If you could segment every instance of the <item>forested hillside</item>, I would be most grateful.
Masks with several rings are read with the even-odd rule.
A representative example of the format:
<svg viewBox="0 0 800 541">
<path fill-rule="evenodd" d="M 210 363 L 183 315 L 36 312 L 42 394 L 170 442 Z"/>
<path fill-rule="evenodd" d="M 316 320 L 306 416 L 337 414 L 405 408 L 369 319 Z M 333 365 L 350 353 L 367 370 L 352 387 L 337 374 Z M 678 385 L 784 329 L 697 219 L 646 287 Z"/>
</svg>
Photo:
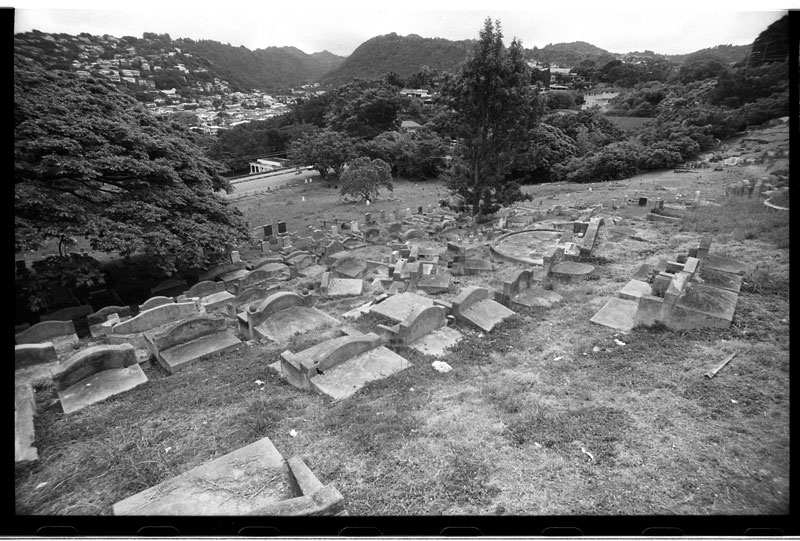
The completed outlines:
<svg viewBox="0 0 800 541">
<path fill-rule="evenodd" d="M 333 84 L 342 84 L 357 78 L 372 79 L 393 71 L 402 78 L 407 78 L 420 71 L 426 66 L 434 70 L 445 71 L 452 71 L 465 59 L 471 42 L 467 40 L 461 41 L 452 41 L 440 38 L 424 38 L 417 35 L 400 36 L 395 33 L 374 37 L 361 44 L 338 68 L 330 72 L 323 78 L 323 82 Z"/>
<path fill-rule="evenodd" d="M 334 68 L 342 62 L 343 58 L 326 51 L 309 55 L 294 47 L 270 47 L 263 49 L 250 50 L 242 46 L 236 47 L 211 40 L 200 40 L 180 39 L 175 42 L 186 52 L 206 59 L 210 67 L 221 78 L 230 82 L 232 86 L 240 88 L 270 90 L 292 87 L 314 82 L 323 77 L 326 72 Z"/>
</svg>

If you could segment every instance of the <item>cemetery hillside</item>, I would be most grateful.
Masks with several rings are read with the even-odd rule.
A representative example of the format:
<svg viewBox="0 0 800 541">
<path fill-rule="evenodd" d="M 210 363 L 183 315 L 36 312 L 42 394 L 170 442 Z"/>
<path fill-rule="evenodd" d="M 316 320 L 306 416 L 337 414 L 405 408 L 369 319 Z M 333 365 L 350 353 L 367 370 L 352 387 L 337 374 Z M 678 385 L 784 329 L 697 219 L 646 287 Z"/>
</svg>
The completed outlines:
<svg viewBox="0 0 800 541">
<path fill-rule="evenodd" d="M 530 48 L 504 34 L 501 22 L 487 18 L 474 39 L 460 42 L 393 34 L 368 39 L 347 58 L 284 47 L 255 50 L 152 33 L 139 37 L 22 33 L 14 36 L 15 470 L 15 535 L 33 535 L 46 517 L 86 535 L 135 535 L 143 517 L 160 516 L 185 536 L 274 524 L 282 535 L 328 535 L 327 526 L 376 525 L 384 535 L 436 535 L 466 517 L 485 535 L 503 535 L 503 528 L 565 526 L 552 517 L 579 517 L 582 534 L 640 535 L 648 527 L 677 526 L 686 535 L 742 535 L 747 528 L 777 528 L 789 534 L 789 280 L 789 123 L 791 42 L 788 15 L 771 25 L 749 46 L 721 45 L 687 54 L 613 53 L 582 41 Z M 382 517 L 419 516 L 418 530 L 410 522 Z M 291 516 L 337 517 L 264 522 Z"/>
</svg>

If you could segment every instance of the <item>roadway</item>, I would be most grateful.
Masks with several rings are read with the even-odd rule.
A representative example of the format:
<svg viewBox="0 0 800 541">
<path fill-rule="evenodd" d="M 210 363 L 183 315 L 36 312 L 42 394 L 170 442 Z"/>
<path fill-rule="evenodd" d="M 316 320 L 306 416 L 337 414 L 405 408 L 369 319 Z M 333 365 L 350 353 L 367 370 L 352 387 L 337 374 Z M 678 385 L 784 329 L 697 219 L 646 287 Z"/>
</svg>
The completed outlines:
<svg viewBox="0 0 800 541">
<path fill-rule="evenodd" d="M 225 197 L 233 198 L 265 190 L 268 188 L 274 189 L 281 186 L 299 184 L 303 184 L 306 179 L 319 179 L 319 174 L 317 171 L 307 167 L 300 169 L 299 174 L 295 168 L 279 172 L 259 173 L 253 174 L 246 177 L 230 180 L 233 187 L 233 192 Z"/>
</svg>

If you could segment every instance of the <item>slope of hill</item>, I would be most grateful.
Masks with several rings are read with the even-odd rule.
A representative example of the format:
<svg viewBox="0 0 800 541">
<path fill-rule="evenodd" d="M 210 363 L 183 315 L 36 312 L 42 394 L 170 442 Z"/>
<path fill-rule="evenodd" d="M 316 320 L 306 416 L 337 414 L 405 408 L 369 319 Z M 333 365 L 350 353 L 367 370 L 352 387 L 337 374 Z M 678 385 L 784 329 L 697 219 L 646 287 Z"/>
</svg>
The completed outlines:
<svg viewBox="0 0 800 541">
<path fill-rule="evenodd" d="M 680 64 L 687 64 L 695 61 L 704 60 L 716 60 L 724 64 L 729 65 L 740 62 L 746 58 L 750 50 L 751 45 L 740 45 L 736 46 L 728 44 L 729 45 L 718 45 L 714 47 L 706 48 L 690 53 L 682 55 L 668 55 L 666 58 L 673 62 Z"/>
<path fill-rule="evenodd" d="M 236 47 L 211 40 L 196 40 L 180 39 L 175 41 L 184 52 L 205 58 L 209 63 L 209 69 L 231 83 L 234 87 L 272 90 L 291 87 L 314 82 L 323 77 L 325 73 L 339 65 L 344 59 L 326 51 L 310 55 L 294 47 L 270 47 L 263 49 L 250 50 L 242 46 Z"/>
<path fill-rule="evenodd" d="M 542 48 L 535 48 L 526 50 L 530 58 L 537 61 L 552 64 L 556 64 L 565 67 L 573 67 L 578 66 L 583 60 L 592 60 L 598 65 L 602 65 L 615 59 L 619 56 L 589 43 L 581 41 L 569 43 L 563 43 L 549 44 Z"/>
<path fill-rule="evenodd" d="M 371 38 L 362 44 L 335 69 L 327 74 L 321 81 L 332 84 L 339 84 L 349 82 L 355 78 L 377 78 L 389 72 L 395 72 L 401 77 L 406 78 L 420 71 L 424 66 L 441 71 L 453 71 L 466 57 L 472 42 L 468 40 L 454 41 L 441 38 L 426 38 L 416 35 L 400 36 L 394 33 Z"/>
</svg>

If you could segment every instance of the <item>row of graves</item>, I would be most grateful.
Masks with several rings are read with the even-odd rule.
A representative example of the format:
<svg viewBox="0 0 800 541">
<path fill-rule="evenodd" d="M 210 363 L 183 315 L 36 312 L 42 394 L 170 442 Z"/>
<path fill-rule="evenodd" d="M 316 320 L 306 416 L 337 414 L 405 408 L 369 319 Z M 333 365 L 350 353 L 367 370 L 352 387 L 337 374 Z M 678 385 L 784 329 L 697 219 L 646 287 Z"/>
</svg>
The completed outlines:
<svg viewBox="0 0 800 541">
<path fill-rule="evenodd" d="M 106 306 L 86 316 L 93 342 L 77 352 L 74 321 L 44 321 L 16 334 L 16 461 L 38 460 L 33 425 L 35 406 L 32 388 L 39 380 L 53 380 L 65 416 L 148 382 L 140 364 L 153 360 L 171 375 L 193 364 L 242 347 L 243 342 L 288 346 L 296 335 L 315 336 L 316 344 L 298 351 L 287 349 L 267 367 L 301 390 L 319 393 L 338 401 L 350 397 L 370 381 L 390 377 L 412 365 L 395 351 L 398 345 L 411 347 L 435 359 L 433 366 L 469 331 L 488 333 L 523 307 L 552 305 L 561 299 L 553 285 L 587 279 L 595 270 L 587 263 L 604 219 L 594 215 L 601 208 L 541 210 L 517 207 L 490 224 L 480 226 L 443 208 L 422 208 L 364 214 L 364 221 L 331 221 L 301 232 L 289 231 L 285 223 L 263 226 L 257 251 L 245 261 L 238 252 L 231 252 L 230 259 L 203 272 L 192 286 L 176 278 L 153 287 L 153 296 L 138 307 Z M 322 484 L 297 456 L 285 460 L 267 437 L 115 504 L 114 514 L 231 514 L 346 514 L 343 497 L 334 487 Z M 499 290 L 473 284 L 456 290 L 454 277 L 492 275 L 496 261 L 511 262 L 514 270 Z M 686 286 L 691 268 L 702 268 L 702 280 L 712 280 L 713 264 L 695 265 L 705 252 L 697 251 L 670 280 Z M 366 314 L 373 314 L 374 327 L 368 332 L 357 331 L 352 323 Z M 234 494 L 202 487 L 241 485 L 246 478 L 248 486 Z M 678 262 L 657 269 L 659 288 Z"/>
</svg>

